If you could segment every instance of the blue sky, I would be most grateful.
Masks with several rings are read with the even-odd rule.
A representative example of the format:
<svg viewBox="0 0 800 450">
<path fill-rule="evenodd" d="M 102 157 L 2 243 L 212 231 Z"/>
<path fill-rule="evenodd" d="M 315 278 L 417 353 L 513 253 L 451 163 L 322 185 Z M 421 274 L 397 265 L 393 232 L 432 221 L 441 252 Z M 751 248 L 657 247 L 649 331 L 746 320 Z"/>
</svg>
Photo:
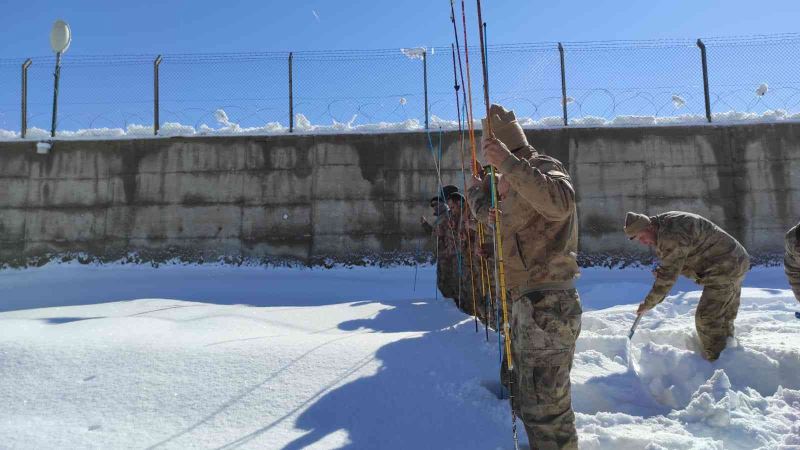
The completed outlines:
<svg viewBox="0 0 800 450">
<path fill-rule="evenodd" d="M 447 45 L 452 41 L 448 0 L 358 1 L 308 0 L 286 1 L 140 1 L 82 0 L 58 1 L 24 0 L 12 7 L 6 6 L 0 19 L 0 58 L 49 55 L 48 33 L 53 20 L 61 17 L 72 25 L 74 38 L 70 52 L 82 54 L 221 52 L 387 48 Z M 637 39 L 761 34 L 798 31 L 800 1 L 794 0 L 666 0 L 658 1 L 616 0 L 566 1 L 484 0 L 483 7 L 492 43 Z M 474 0 L 467 1 L 470 25 L 474 24 Z"/>
<path fill-rule="evenodd" d="M 317 0 L 286 2 L 264 1 L 215 2 L 197 1 L 126 2 L 89 0 L 57 1 L 27 0 L 4 10 L 0 19 L 0 129 L 20 129 L 20 64 L 27 56 L 35 59 L 29 71 L 28 125 L 48 129 L 52 95 L 52 62 L 38 57 L 50 56 L 48 37 L 53 21 L 60 18 L 71 24 L 74 40 L 65 58 L 59 102 L 59 129 L 114 127 L 152 123 L 152 58 L 157 54 L 167 55 L 161 67 L 161 122 L 217 126 L 216 109 L 224 109 L 232 122 L 247 126 L 262 126 L 271 121 L 289 126 L 287 63 L 283 57 L 256 61 L 180 62 L 175 54 L 328 50 L 397 49 L 404 47 L 449 46 L 453 38 L 448 0 L 360 1 Z M 552 2 L 484 0 L 483 8 L 491 45 L 559 41 L 566 42 L 736 36 L 799 32 L 800 0 L 653 1 L 611 0 Z M 615 117 L 621 115 L 667 116 L 685 114 L 704 115 L 699 52 L 690 40 L 680 48 L 575 51 L 567 44 L 567 71 L 570 120 L 587 116 Z M 294 67 L 294 113 L 303 113 L 313 124 L 396 122 L 412 119 L 424 122 L 421 62 L 403 57 L 398 50 L 391 58 L 320 60 L 296 59 Z M 800 70 L 800 40 L 763 46 L 708 47 L 713 112 L 774 110 L 800 111 L 800 85 L 795 76 Z M 535 120 L 562 115 L 558 51 L 550 45 L 543 51 L 490 52 L 492 98 Z M 430 114 L 449 119 L 456 119 L 449 50 L 428 58 Z M 74 55 L 146 55 L 136 62 L 70 63 Z M 467 1 L 470 45 L 477 45 L 475 0 Z M 473 55 L 474 104 L 481 103 L 478 57 Z M 769 95 L 757 98 L 753 92 L 762 81 L 770 84 Z M 675 107 L 673 95 L 681 97 L 686 103 Z M 460 0 L 456 5 L 460 26 Z"/>
</svg>

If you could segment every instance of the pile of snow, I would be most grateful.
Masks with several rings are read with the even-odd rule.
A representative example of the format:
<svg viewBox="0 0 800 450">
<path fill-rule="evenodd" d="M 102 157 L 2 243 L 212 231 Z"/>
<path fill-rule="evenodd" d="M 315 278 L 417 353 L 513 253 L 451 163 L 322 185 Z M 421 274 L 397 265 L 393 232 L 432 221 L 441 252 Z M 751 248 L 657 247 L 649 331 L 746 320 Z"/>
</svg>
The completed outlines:
<svg viewBox="0 0 800 450">
<path fill-rule="evenodd" d="M 584 127 L 625 127 L 702 124 L 707 123 L 706 115 L 694 114 L 685 114 L 683 115 L 658 117 L 654 116 L 644 116 L 622 115 L 609 119 L 593 116 L 587 116 L 569 121 L 571 126 Z M 748 122 L 763 122 L 796 121 L 800 120 L 800 113 L 791 114 L 784 110 L 768 110 L 762 113 L 752 113 L 732 111 L 712 113 L 712 124 L 726 124 Z"/>
<path fill-rule="evenodd" d="M 224 110 L 220 109 L 214 112 L 217 128 L 202 123 L 198 127 L 172 122 L 161 124 L 158 136 L 154 135 L 152 125 L 131 124 L 124 128 L 102 128 L 80 129 L 76 131 L 58 130 L 56 139 L 71 140 L 150 138 L 184 136 L 265 135 L 288 134 L 290 129 L 279 122 L 270 122 L 258 127 L 243 127 L 231 121 Z M 296 114 L 293 133 L 298 134 L 384 133 L 395 132 L 424 131 L 424 125 L 417 119 L 409 119 L 399 122 L 382 122 L 366 124 L 355 124 L 357 114 L 345 123 L 333 120 L 331 125 L 312 124 L 304 114 Z M 706 116 L 698 114 L 684 114 L 673 116 L 646 116 L 622 115 L 611 118 L 586 116 L 569 120 L 569 127 L 626 127 L 707 124 Z M 731 111 L 712 114 L 713 124 L 800 121 L 800 113 L 791 113 L 779 109 L 756 113 Z M 551 128 L 563 126 L 563 118 L 559 116 L 549 116 L 537 120 L 526 116 L 517 119 L 524 128 Z M 458 121 L 431 115 L 429 121 L 429 130 L 458 130 Z M 36 127 L 27 130 L 26 140 L 50 140 L 50 131 Z M 0 141 L 19 140 L 21 134 L 15 131 L 0 129 Z M 673 96 L 673 102 L 678 109 L 686 103 L 681 97 Z M 473 128 L 481 130 L 481 120 L 474 119 Z M 405 105 L 405 98 L 400 98 L 400 104 Z"/>
<path fill-rule="evenodd" d="M 8 140 L 15 139 L 19 138 L 19 133 L 7 130 L 0 129 L 0 140 Z"/>
<path fill-rule="evenodd" d="M 0 440 L 5 448 L 387 448 L 512 448 L 508 401 L 498 399 L 498 342 L 494 332 L 487 343 L 482 329 L 476 335 L 472 319 L 435 294 L 435 269 L 427 267 L 313 269 L 215 266 L 164 266 L 51 264 L 40 268 L 0 271 Z M 800 322 L 791 313 L 799 308 L 779 268 L 752 270 L 745 282 L 735 339 L 717 362 L 709 363 L 696 354 L 693 315 L 699 296 L 694 285 L 682 279 L 668 299 L 644 317 L 630 348 L 626 335 L 637 306 L 653 279 L 646 269 L 596 269 L 585 269 L 578 285 L 585 311 L 572 374 L 574 407 L 582 449 L 768 449 L 800 446 Z M 637 362 L 638 372 L 628 367 L 628 357 Z"/>
</svg>

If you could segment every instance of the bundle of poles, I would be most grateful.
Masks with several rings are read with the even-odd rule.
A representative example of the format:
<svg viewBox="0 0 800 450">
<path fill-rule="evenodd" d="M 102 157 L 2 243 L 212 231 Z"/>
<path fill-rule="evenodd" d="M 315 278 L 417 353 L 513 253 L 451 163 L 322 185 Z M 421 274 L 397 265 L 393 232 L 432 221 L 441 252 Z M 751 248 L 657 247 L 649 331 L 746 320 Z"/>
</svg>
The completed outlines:
<svg viewBox="0 0 800 450">
<path fill-rule="evenodd" d="M 470 169 L 472 177 L 480 177 L 481 166 L 478 162 L 472 103 L 472 93 L 465 0 L 461 0 L 464 63 L 462 66 L 462 55 L 454 0 L 450 0 L 451 18 L 454 36 L 452 47 L 454 82 L 461 156 L 461 166 L 463 182 L 463 193 L 467 194 L 466 158 L 465 149 L 468 140 L 471 154 Z M 496 183 L 496 172 L 494 167 L 489 167 L 488 173 L 483 176 L 490 176 L 491 201 L 494 212 L 493 219 L 492 242 L 494 255 L 492 268 L 495 282 L 494 300 L 499 299 L 502 312 L 502 325 L 498 323 L 497 330 L 499 335 L 502 326 L 504 338 L 500 337 L 498 342 L 504 341 L 507 367 L 509 375 L 509 403 L 511 407 L 512 431 L 515 449 L 519 449 L 516 414 L 514 410 L 514 367 L 511 349 L 511 335 L 504 265 L 500 217 L 497 206 L 498 199 Z M 489 91 L 489 78 L 486 48 L 486 24 L 483 20 L 480 0 L 476 0 L 483 84 L 483 95 L 486 117 L 482 132 L 484 138 L 494 139 L 491 121 Z M 489 264 L 480 253 L 479 269 L 480 273 L 481 296 L 485 306 L 486 338 L 488 341 L 489 306 L 492 302 Z M 475 288 L 475 278 L 472 261 L 473 255 L 471 240 L 467 233 L 467 250 L 472 292 L 472 299 L 476 331 L 478 332 L 477 316 L 478 312 Z M 486 231 L 479 220 L 477 227 L 478 245 L 483 246 L 486 235 Z M 469 214 L 462 214 L 461 219 L 465 230 L 469 230 Z M 466 131 L 462 124 L 465 119 L 467 123 Z M 464 77 L 464 64 L 466 68 L 466 81 Z M 464 137 L 467 130 L 468 139 Z M 462 115 L 462 99 L 464 111 Z M 465 86 L 462 91 L 459 86 Z"/>
</svg>

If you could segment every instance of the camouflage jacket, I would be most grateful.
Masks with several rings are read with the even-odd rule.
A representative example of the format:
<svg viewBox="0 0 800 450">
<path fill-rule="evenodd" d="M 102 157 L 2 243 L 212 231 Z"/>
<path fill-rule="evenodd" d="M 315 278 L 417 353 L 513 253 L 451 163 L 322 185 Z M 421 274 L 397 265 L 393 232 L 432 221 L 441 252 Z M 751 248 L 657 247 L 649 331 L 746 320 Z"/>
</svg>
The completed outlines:
<svg viewBox="0 0 800 450">
<path fill-rule="evenodd" d="M 785 239 L 784 269 L 792 289 L 796 298 L 800 302 L 800 248 L 798 248 L 798 232 L 800 232 L 800 223 L 787 232 Z"/>
<path fill-rule="evenodd" d="M 749 255 L 739 242 L 711 221 L 695 214 L 677 211 L 670 211 L 650 218 L 657 228 L 656 246 L 655 250 L 660 262 L 655 272 L 656 279 L 652 288 L 644 301 L 650 309 L 662 301 L 669 292 L 680 274 L 702 285 L 724 284 L 745 274 L 749 268 Z"/>
<path fill-rule="evenodd" d="M 456 252 L 453 246 L 453 238 L 452 240 L 453 231 L 451 230 L 448 218 L 443 216 L 438 216 L 432 225 L 426 222 L 422 226 L 425 231 L 431 233 L 432 243 L 437 260 L 442 261 L 454 257 Z"/>
<path fill-rule="evenodd" d="M 437 233 L 440 237 L 440 254 L 447 258 L 456 258 L 461 256 L 461 243 L 459 237 L 459 228 L 460 216 L 451 211 L 450 210 L 440 223 L 440 225 L 437 229 Z"/>
<path fill-rule="evenodd" d="M 569 288 L 579 271 L 576 259 L 578 228 L 575 193 L 569 176 L 561 163 L 556 159 L 538 154 L 534 151 L 528 159 L 520 159 L 513 155 L 506 159 L 499 169 L 511 186 L 509 193 L 499 202 L 501 235 L 506 287 L 511 292 L 514 299 L 530 291 L 552 288 Z M 470 187 L 467 196 L 471 209 L 478 220 L 491 227 L 488 211 L 491 206 L 491 195 L 488 176 L 483 184 Z"/>
</svg>

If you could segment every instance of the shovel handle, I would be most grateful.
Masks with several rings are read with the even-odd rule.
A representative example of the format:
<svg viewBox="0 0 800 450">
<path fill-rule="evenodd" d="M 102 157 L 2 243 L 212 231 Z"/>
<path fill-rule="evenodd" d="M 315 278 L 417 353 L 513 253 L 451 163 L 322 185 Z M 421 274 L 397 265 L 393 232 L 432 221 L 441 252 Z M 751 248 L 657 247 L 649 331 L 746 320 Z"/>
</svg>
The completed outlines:
<svg viewBox="0 0 800 450">
<path fill-rule="evenodd" d="M 644 314 L 638 314 L 629 332 L 628 337 L 631 340 L 639 323 L 643 315 Z"/>
</svg>

